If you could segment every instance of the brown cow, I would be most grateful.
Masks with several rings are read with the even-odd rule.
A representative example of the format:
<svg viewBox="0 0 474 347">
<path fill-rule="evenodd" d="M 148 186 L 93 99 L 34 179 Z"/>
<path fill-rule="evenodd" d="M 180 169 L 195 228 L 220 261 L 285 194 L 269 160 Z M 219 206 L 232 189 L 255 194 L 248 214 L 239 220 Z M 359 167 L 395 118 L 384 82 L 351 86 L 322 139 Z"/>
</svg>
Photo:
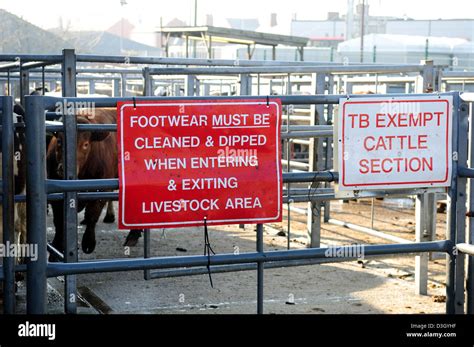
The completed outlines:
<svg viewBox="0 0 474 347">
<path fill-rule="evenodd" d="M 77 141 L 77 173 L 78 179 L 105 179 L 118 177 L 118 157 L 116 132 L 90 132 L 78 132 Z M 82 239 L 82 250 L 86 253 L 92 253 L 96 246 L 95 227 L 106 203 L 104 200 L 79 201 L 78 211 L 85 209 L 85 217 L 83 223 L 87 226 Z M 48 171 L 48 178 L 57 179 L 63 179 L 64 175 L 63 168 L 62 151 L 63 135 L 61 132 L 58 137 L 53 137 L 48 147 L 47 155 Z M 116 124 L 116 109 L 95 109 L 94 112 L 82 112 L 77 119 L 77 124 Z M 63 221 L 63 201 L 52 202 L 53 216 L 56 231 L 52 246 L 59 250 L 63 251 Z M 141 230 L 132 230 L 127 239 L 138 239 L 141 234 Z M 106 222 L 114 219 L 109 207 L 109 213 L 106 217 Z"/>
</svg>

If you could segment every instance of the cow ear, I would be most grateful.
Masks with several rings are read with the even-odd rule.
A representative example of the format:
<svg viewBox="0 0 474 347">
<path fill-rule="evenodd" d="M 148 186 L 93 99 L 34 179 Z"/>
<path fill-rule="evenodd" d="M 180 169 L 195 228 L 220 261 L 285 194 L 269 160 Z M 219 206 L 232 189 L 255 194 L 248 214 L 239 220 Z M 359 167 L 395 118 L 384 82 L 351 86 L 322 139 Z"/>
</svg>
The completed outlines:
<svg viewBox="0 0 474 347">
<path fill-rule="evenodd" d="M 105 140 L 110 134 L 110 132 L 91 132 L 90 142 L 94 141 L 99 142 Z"/>
</svg>

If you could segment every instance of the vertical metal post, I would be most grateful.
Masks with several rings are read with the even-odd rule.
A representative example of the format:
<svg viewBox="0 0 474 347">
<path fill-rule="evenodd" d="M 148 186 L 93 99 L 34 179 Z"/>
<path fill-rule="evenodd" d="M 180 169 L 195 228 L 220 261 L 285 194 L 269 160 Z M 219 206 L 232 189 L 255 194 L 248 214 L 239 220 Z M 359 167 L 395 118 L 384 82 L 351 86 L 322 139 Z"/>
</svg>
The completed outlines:
<svg viewBox="0 0 474 347">
<path fill-rule="evenodd" d="M 420 63 L 424 64 L 421 76 L 423 80 L 422 86 L 422 90 L 417 92 L 424 93 L 428 93 L 433 91 L 435 78 L 435 71 L 434 64 L 432 60 L 425 60 Z"/>
<path fill-rule="evenodd" d="M 474 314 L 474 256 L 468 256 L 468 260 L 466 284 L 466 312 L 469 314 Z M 474 138 L 473 133 L 474 129 L 473 118 L 473 107 L 472 103 L 469 103 L 469 152 L 468 157 L 469 155 L 468 167 L 473 167 L 474 163 Z M 468 205 L 469 211 L 474 211 L 474 183 L 471 178 L 468 182 Z M 474 244 L 474 221 L 472 217 L 468 219 L 468 227 L 467 242 L 470 244 Z"/>
<path fill-rule="evenodd" d="M 113 90 L 112 88 L 113 93 L 113 97 L 120 97 L 120 79 L 121 78 L 115 77 L 112 82 L 112 84 Z"/>
<path fill-rule="evenodd" d="M 287 182 L 287 194 L 288 198 L 287 209 L 287 249 L 289 250 L 291 247 L 291 199 L 290 192 L 291 184 Z M 287 171 L 291 173 L 291 160 L 292 146 L 291 139 L 287 138 L 286 146 L 287 164 Z M 286 105 L 287 115 L 287 121 L 286 132 L 289 133 L 290 119 L 291 108 L 290 105 Z M 287 92 L 286 90 L 287 95 L 290 95 L 292 90 L 291 87 L 291 74 L 288 74 L 287 77 Z"/>
<path fill-rule="evenodd" d="M 10 71 L 8 68 L 7 73 L 7 95 L 10 96 L 11 96 L 11 91 L 12 89 L 10 83 L 11 83 L 10 76 Z"/>
<path fill-rule="evenodd" d="M 211 59 L 212 59 L 212 36 L 209 36 L 208 45 L 208 58 Z"/>
<path fill-rule="evenodd" d="M 150 233 L 150 229 L 144 229 L 144 258 L 148 258 L 151 256 Z M 145 280 L 149 280 L 151 277 L 151 270 L 147 269 L 148 270 L 144 270 L 144 278 Z"/>
<path fill-rule="evenodd" d="M 372 198 L 371 201 L 371 229 L 374 229 L 374 225 L 375 209 L 375 205 L 374 207 L 375 202 L 375 198 Z"/>
<path fill-rule="evenodd" d="M 210 89 L 211 91 L 210 87 L 211 87 L 209 83 L 204 83 L 203 88 L 203 95 L 205 96 L 209 96 L 210 94 Z"/>
<path fill-rule="evenodd" d="M 64 262 L 69 263 L 78 262 L 77 246 L 78 242 L 77 237 L 77 192 L 66 192 L 64 196 Z M 77 179 L 77 172 L 76 168 L 77 162 L 76 156 L 77 134 L 77 121 L 75 113 L 75 106 L 71 109 L 67 110 L 63 116 L 64 132 L 64 143 L 63 147 L 64 169 L 65 179 L 70 180 Z M 76 97 L 76 58 L 74 50 L 66 49 L 63 52 L 62 77 L 62 91 L 63 97 Z M 64 299 L 65 297 L 65 312 L 70 314 L 77 313 L 76 275 L 69 275 L 65 277 Z"/>
<path fill-rule="evenodd" d="M 185 38 L 185 57 L 188 58 L 189 58 L 189 36 L 186 35 Z"/>
<path fill-rule="evenodd" d="M 468 148 L 468 105 L 462 101 L 458 92 L 455 97 L 458 101 L 458 103 L 454 105 L 458 120 L 458 158 L 457 165 L 460 166 L 466 167 L 468 156 L 467 152 Z M 457 226 L 455 243 L 466 243 L 466 199 L 467 179 L 463 177 L 457 177 L 457 198 L 456 221 Z M 455 314 L 464 314 L 465 296 L 464 288 L 465 284 L 465 262 L 466 256 L 463 252 L 456 255 L 455 294 Z"/>
<path fill-rule="evenodd" d="M 450 188 L 448 190 L 448 205 L 446 238 L 454 243 L 456 243 L 458 215 L 458 177 L 457 173 L 458 167 L 458 161 L 454 160 L 452 162 L 452 179 Z M 450 252 L 446 257 L 446 314 L 454 314 L 456 311 L 456 265 L 457 256 L 454 252 Z M 459 122 L 460 118 L 458 109 L 460 105 L 459 92 L 454 95 L 452 136 L 453 140 L 452 148 L 453 154 L 459 155 Z"/>
<path fill-rule="evenodd" d="M 416 205 L 415 209 L 416 221 L 416 242 L 425 242 L 430 241 L 431 235 L 428 224 L 432 216 L 435 211 L 429 211 L 429 199 L 435 194 L 419 194 L 416 198 Z M 415 292 L 419 295 L 427 295 L 428 273 L 428 265 L 429 256 L 426 252 L 422 254 L 415 256 Z"/>
<path fill-rule="evenodd" d="M 143 68 L 144 87 L 143 94 L 145 96 L 151 96 L 153 95 L 152 84 L 152 77 L 150 73 L 149 67 L 145 67 L 146 68 Z"/>
<path fill-rule="evenodd" d="M 126 89 L 127 85 L 127 81 L 126 74 L 122 73 L 121 74 L 121 97 L 126 97 L 127 95 L 127 91 Z"/>
<path fill-rule="evenodd" d="M 2 99 L 2 170 L 3 196 L 2 209 L 3 221 L 3 238 L 2 243 L 7 246 L 15 244 L 14 221 L 14 174 L 13 170 L 14 162 L 14 144 L 13 105 L 13 98 L 5 95 Z M 3 256 L 3 263 L 4 277 L 3 286 L 4 300 L 3 305 L 5 314 L 15 314 L 15 257 L 9 256 Z"/>
<path fill-rule="evenodd" d="M 47 255 L 46 232 L 46 194 L 45 175 L 46 171 L 45 124 L 43 97 L 39 96 L 29 96 L 25 98 L 26 115 L 25 119 L 26 125 L 26 144 L 27 166 L 26 176 L 27 180 L 27 193 L 26 197 L 27 209 L 27 236 L 28 244 L 38 246 L 38 253 L 36 261 L 32 261 L 28 258 L 27 269 L 27 314 L 45 314 L 47 306 Z"/>
<path fill-rule="evenodd" d="M 317 201 L 308 202 L 307 230 L 310 240 L 310 247 L 315 248 L 320 247 L 321 217 L 321 203 Z M 325 166 L 323 161 L 324 155 L 323 139 L 317 139 L 311 138 L 309 145 L 309 171 L 315 171 L 322 170 Z M 324 115 L 324 105 L 311 105 L 311 114 L 310 125 L 314 125 L 325 124 Z M 314 90 L 316 94 L 324 94 L 326 89 L 325 84 L 326 74 L 312 74 L 312 90 Z"/>
<path fill-rule="evenodd" d="M 257 95 L 260 95 L 261 79 L 261 78 L 260 74 L 257 74 Z"/>
<path fill-rule="evenodd" d="M 263 314 L 263 309 L 264 287 L 264 262 L 258 262 L 257 267 L 257 314 Z M 263 233 L 263 224 L 257 224 L 257 233 L 256 248 L 257 252 L 262 253 L 264 252 Z"/>
<path fill-rule="evenodd" d="M 25 105 L 25 96 L 29 95 L 29 70 L 27 69 L 23 69 L 21 65 L 20 66 L 20 101 L 22 105 Z"/>
<path fill-rule="evenodd" d="M 185 90 L 186 96 L 194 96 L 195 94 L 196 76 L 191 75 L 187 75 L 186 77 L 185 86 Z"/>
<path fill-rule="evenodd" d="M 366 0 L 362 0 L 362 8 L 360 24 L 360 63 L 363 63 L 364 59 L 364 45 L 365 25 L 365 16 Z"/>
<path fill-rule="evenodd" d="M 332 146 L 333 142 L 333 138 L 326 138 L 325 163 L 325 169 L 328 170 L 332 169 L 333 152 L 333 148 Z M 323 221 L 326 223 L 330 220 L 330 201 L 324 201 L 324 212 Z M 330 104 L 327 107 L 327 113 L 326 124 L 333 124 L 333 117 L 334 105 Z M 327 89 L 329 94 L 334 94 L 334 75 L 330 74 L 328 76 L 328 85 Z M 328 188 L 332 185 L 330 182 L 325 183 L 325 187 Z"/>
<path fill-rule="evenodd" d="M 95 80 L 90 80 L 89 83 L 89 94 L 94 94 L 95 92 Z"/>
<path fill-rule="evenodd" d="M 42 86 L 41 84 L 42 90 L 42 95 L 45 95 L 46 92 L 45 87 L 46 89 L 45 76 L 45 66 L 42 66 L 41 70 Z"/>
<path fill-rule="evenodd" d="M 251 95 L 251 86 L 252 88 L 251 76 L 248 74 L 241 74 L 240 77 L 240 95 Z"/>
</svg>

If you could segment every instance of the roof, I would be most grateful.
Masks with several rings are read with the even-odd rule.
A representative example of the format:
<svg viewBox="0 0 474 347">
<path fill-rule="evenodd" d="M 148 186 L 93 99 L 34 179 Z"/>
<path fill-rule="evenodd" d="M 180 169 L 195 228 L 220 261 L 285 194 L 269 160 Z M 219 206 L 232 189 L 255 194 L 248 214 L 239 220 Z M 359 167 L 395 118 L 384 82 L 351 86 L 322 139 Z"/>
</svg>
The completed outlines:
<svg viewBox="0 0 474 347">
<path fill-rule="evenodd" d="M 300 46 L 306 46 L 309 39 L 304 37 L 291 36 L 253 31 L 209 26 L 199 26 L 195 27 L 189 26 L 184 27 L 164 27 L 157 31 L 175 37 L 187 37 L 201 38 L 204 36 L 207 40 L 210 36 L 214 41 L 238 44 L 254 44 L 274 46 L 282 45 L 302 47 Z"/>
<path fill-rule="evenodd" d="M 119 55 L 124 53 L 150 55 L 160 55 L 161 52 L 159 48 L 154 47 L 147 45 L 125 38 L 121 38 L 118 36 L 108 32 L 98 31 L 76 31 L 72 32 L 67 32 L 63 33 L 64 37 L 74 48 L 78 53 L 89 54 Z M 122 46 L 123 52 L 120 51 Z"/>
</svg>

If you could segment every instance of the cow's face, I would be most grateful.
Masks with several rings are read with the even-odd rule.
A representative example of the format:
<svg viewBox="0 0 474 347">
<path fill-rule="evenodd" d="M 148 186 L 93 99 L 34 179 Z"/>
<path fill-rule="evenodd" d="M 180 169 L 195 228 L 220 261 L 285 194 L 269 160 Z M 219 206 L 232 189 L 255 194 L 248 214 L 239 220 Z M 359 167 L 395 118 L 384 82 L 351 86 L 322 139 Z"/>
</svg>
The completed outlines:
<svg viewBox="0 0 474 347">
<path fill-rule="evenodd" d="M 101 132 L 77 131 L 77 137 L 76 158 L 77 164 L 76 163 L 77 176 L 81 171 L 89 160 L 90 154 L 94 147 L 94 143 L 102 141 L 109 136 L 109 132 Z M 57 165 L 57 173 L 59 177 L 64 177 L 63 149 L 64 143 L 64 134 L 61 132 L 58 136 L 53 139 L 51 143 L 55 146 L 55 154 Z M 78 117 L 77 122 L 79 124 L 94 124 L 90 120 L 84 117 Z"/>
</svg>

